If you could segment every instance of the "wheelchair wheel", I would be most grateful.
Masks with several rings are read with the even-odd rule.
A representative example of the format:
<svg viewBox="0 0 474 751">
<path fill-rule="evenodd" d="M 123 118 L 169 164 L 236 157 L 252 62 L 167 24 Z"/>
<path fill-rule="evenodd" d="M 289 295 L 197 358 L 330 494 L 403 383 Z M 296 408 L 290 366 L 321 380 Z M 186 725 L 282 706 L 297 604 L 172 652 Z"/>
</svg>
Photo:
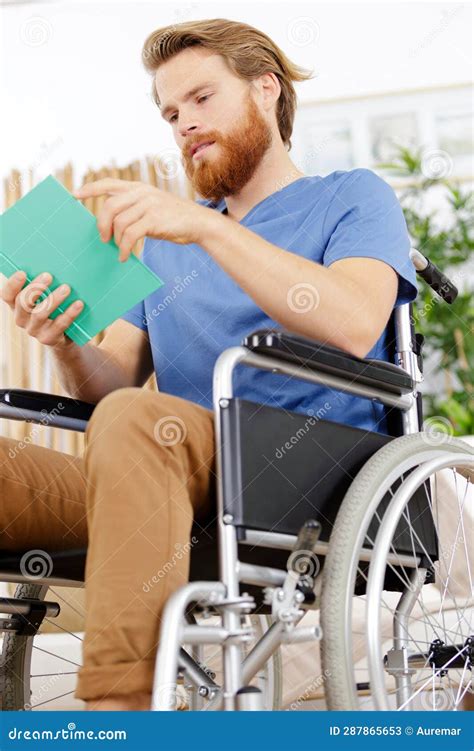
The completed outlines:
<svg viewBox="0 0 474 751">
<path fill-rule="evenodd" d="M 80 635 L 69 631 L 55 622 L 55 618 L 50 619 L 46 617 L 36 633 L 29 635 L 20 635 L 13 630 L 4 634 L 1 651 L 0 664 L 0 694 L 2 710 L 44 710 L 52 707 L 66 709 L 70 706 L 58 706 L 70 700 L 74 693 L 77 671 L 80 667 L 82 639 Z M 13 596 L 18 599 L 33 599 L 59 602 L 63 610 L 75 611 L 80 618 L 84 616 L 54 588 L 31 582 L 18 585 Z M 44 633 L 48 627 L 53 627 L 56 633 Z M 48 673 L 43 672 L 46 663 L 48 667 Z M 14 616 L 10 616 L 10 621 L 14 622 Z M 56 643 L 59 635 L 60 645 Z M 74 709 L 82 708 L 75 705 Z"/>
<path fill-rule="evenodd" d="M 385 709 L 459 709 L 470 689 L 474 654 L 474 605 L 471 538 L 474 513 L 472 490 L 474 460 L 472 448 L 464 441 L 441 434 L 418 433 L 397 438 L 379 450 L 362 468 L 347 492 L 336 519 L 324 565 L 321 597 L 322 653 L 327 705 L 332 710 Z"/>
</svg>

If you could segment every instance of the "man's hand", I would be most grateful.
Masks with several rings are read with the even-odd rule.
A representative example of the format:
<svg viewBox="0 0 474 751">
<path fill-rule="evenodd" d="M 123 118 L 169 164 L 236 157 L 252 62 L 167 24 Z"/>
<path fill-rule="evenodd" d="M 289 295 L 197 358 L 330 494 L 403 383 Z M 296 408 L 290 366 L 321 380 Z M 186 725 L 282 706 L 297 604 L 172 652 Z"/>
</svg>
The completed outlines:
<svg viewBox="0 0 474 751">
<path fill-rule="evenodd" d="M 30 283 L 24 286 L 28 275 L 23 271 L 19 271 L 8 278 L 0 293 L 0 299 L 4 300 L 13 312 L 15 324 L 42 344 L 58 349 L 74 350 L 77 346 L 64 332 L 81 313 L 84 306 L 83 302 L 78 300 L 69 306 L 53 320 L 48 317 L 69 296 L 71 289 L 67 284 L 63 284 L 47 295 L 40 303 L 36 304 L 37 300 L 47 289 L 53 278 L 51 274 L 45 272 L 38 276 Z"/>
<path fill-rule="evenodd" d="M 138 181 L 128 181 L 110 178 L 105 178 L 85 185 L 72 193 L 76 198 L 85 199 L 94 196 L 109 195 L 96 219 L 102 242 L 108 242 L 113 237 L 120 250 L 119 261 L 127 261 L 137 241 L 147 236 L 168 240 L 177 244 L 199 243 L 206 225 L 212 219 L 213 211 L 192 201 Z"/>
</svg>

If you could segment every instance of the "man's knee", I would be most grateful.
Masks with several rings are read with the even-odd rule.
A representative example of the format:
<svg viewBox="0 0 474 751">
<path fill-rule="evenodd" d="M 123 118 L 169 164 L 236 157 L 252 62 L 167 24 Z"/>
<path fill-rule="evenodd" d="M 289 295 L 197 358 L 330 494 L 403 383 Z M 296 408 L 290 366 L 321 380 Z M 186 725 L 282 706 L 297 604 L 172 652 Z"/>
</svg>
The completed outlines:
<svg viewBox="0 0 474 751">
<path fill-rule="evenodd" d="M 129 387 L 115 390 L 104 397 L 95 408 L 86 430 L 86 449 L 103 440 L 109 445 L 114 442 L 125 443 L 134 443 L 138 434 L 145 433 L 159 445 L 168 446 L 184 442 L 187 434 L 187 414 L 188 404 L 182 399 L 169 394 L 136 387 Z"/>
</svg>

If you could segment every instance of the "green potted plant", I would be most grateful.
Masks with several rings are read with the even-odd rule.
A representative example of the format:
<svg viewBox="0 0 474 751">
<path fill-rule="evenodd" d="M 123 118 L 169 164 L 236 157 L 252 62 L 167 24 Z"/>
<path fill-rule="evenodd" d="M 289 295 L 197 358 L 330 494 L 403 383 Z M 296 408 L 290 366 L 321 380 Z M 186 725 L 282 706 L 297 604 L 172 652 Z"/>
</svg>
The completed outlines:
<svg viewBox="0 0 474 751">
<path fill-rule="evenodd" d="M 425 418 L 444 424 L 452 435 L 474 435 L 473 355 L 474 351 L 473 325 L 474 307 L 471 287 L 468 276 L 468 265 L 474 245 L 474 194 L 449 177 L 451 160 L 445 151 L 412 150 L 397 145 L 393 162 L 377 164 L 377 168 L 389 171 L 390 175 L 406 178 L 406 186 L 400 189 L 399 197 L 413 245 L 449 276 L 460 290 L 458 296 L 452 305 L 447 305 L 418 277 L 419 293 L 414 309 L 415 329 L 425 336 L 424 358 L 436 363 L 433 370 L 444 374 L 444 385 L 440 393 L 424 393 Z M 443 214 L 442 227 L 438 219 L 439 210 L 427 211 L 427 194 L 436 191 L 437 200 L 441 188 L 446 202 L 447 216 Z"/>
</svg>

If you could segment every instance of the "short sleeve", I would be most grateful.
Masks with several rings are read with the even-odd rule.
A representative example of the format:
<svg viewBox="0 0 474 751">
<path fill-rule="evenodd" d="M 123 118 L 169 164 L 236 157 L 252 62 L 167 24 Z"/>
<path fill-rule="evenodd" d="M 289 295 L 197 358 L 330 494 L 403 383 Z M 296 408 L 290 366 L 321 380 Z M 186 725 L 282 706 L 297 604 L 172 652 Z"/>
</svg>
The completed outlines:
<svg viewBox="0 0 474 751">
<path fill-rule="evenodd" d="M 148 330 L 147 322 L 144 307 L 144 301 L 141 301 L 134 306 L 128 311 L 120 317 L 120 318 L 129 322 L 133 324 L 139 328 L 144 331 Z"/>
<path fill-rule="evenodd" d="M 120 318 L 131 323 L 144 331 L 148 331 L 148 324 L 145 312 L 144 299 L 130 309 L 124 314 Z M 149 242 L 149 238 L 145 237 L 140 259 L 146 266 L 147 264 L 146 256 L 147 246 Z"/>
<path fill-rule="evenodd" d="M 329 236 L 322 261 L 325 266 L 329 266 L 335 261 L 351 257 L 364 257 L 373 258 L 386 262 L 397 272 L 399 280 L 398 291 L 395 306 L 414 300 L 417 295 L 416 272 L 409 255 L 411 245 L 405 218 L 397 197 L 392 187 L 375 173 L 367 169 L 359 168 L 350 171 L 341 186 L 336 189 L 327 212 L 324 225 L 324 236 Z"/>
</svg>

